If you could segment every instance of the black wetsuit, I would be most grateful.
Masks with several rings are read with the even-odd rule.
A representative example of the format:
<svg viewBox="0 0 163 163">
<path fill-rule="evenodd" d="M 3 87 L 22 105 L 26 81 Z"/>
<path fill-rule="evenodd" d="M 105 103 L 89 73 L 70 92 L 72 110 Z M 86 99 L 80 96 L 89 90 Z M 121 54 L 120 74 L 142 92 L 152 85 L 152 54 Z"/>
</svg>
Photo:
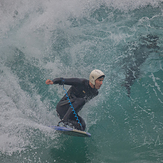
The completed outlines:
<svg viewBox="0 0 163 163">
<path fill-rule="evenodd" d="M 58 84 L 63 85 L 63 84 L 67 85 L 71 85 L 71 86 L 67 93 L 75 111 L 80 121 L 80 123 L 78 123 L 74 114 L 73 115 L 73 110 L 70 105 L 69 101 L 66 96 L 66 93 L 57 105 L 56 110 L 61 120 L 65 120 L 63 121 L 73 125 L 76 129 L 82 130 L 86 130 L 85 129 L 86 126 L 84 121 L 78 114 L 78 112 L 82 109 L 83 105 L 91 99 L 98 95 L 98 90 L 94 88 L 91 88 L 90 84 L 89 86 L 89 82 L 87 79 L 71 78 L 64 79 L 62 78 L 54 78 L 56 79 L 52 80 L 54 84 Z M 82 127 L 80 126 L 82 125 Z M 80 124 L 81 122 L 81 125 Z"/>
</svg>

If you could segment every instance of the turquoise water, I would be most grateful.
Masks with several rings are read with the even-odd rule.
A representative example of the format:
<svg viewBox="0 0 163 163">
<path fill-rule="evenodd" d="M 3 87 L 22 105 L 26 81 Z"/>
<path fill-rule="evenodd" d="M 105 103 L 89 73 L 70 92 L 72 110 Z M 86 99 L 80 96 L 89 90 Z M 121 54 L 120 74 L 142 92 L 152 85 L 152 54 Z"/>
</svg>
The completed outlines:
<svg viewBox="0 0 163 163">
<path fill-rule="evenodd" d="M 33 1 L 17 0 L 12 2 L 1 0 L 0 5 L 0 115 L 0 162 L 3 163 L 50 163 L 54 162 L 59 163 L 158 163 L 163 162 L 163 1 L 144 0 L 143 2 L 130 0 L 112 1 L 76 0 L 50 1 L 37 0 Z M 58 85 L 48 86 L 45 83 L 46 79 L 52 79 L 56 77 L 73 77 L 88 78 L 91 71 L 96 68 L 102 70 L 106 75 L 103 85 L 99 91 L 99 96 L 95 98 L 85 105 L 80 114 L 85 119 L 87 126 L 86 131 L 92 134 L 91 138 L 72 137 L 59 134 L 47 126 L 56 125 L 59 120 L 55 110 L 55 106 L 64 93 L 63 87 Z M 70 87 L 65 86 L 66 90 Z"/>
</svg>

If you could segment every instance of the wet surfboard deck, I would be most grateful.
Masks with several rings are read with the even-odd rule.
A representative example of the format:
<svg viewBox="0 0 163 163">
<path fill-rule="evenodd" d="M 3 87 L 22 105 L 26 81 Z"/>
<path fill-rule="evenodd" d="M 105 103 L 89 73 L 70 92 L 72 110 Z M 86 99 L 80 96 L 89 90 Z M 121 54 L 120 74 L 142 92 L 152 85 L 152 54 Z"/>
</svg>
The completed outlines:
<svg viewBox="0 0 163 163">
<path fill-rule="evenodd" d="M 60 133 L 72 136 L 85 137 L 91 137 L 91 134 L 87 132 L 75 129 L 65 127 L 55 126 L 49 126 L 58 132 L 60 132 Z"/>
</svg>

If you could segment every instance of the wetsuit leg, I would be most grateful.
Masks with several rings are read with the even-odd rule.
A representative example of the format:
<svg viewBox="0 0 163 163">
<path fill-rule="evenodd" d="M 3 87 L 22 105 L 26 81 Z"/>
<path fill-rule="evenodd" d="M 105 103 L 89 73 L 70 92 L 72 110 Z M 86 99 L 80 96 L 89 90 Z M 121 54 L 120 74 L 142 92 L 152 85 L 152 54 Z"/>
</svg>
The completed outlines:
<svg viewBox="0 0 163 163">
<path fill-rule="evenodd" d="M 80 111 L 85 103 L 85 100 L 82 98 L 76 98 L 74 102 L 72 102 L 72 106 L 69 106 L 69 108 L 63 118 L 66 122 L 68 118 L 69 119 L 70 119 L 74 117 L 75 115 L 73 109 L 74 109 L 76 114 Z"/>
<path fill-rule="evenodd" d="M 79 119 L 81 124 L 82 124 L 82 128 L 80 125 L 76 119 L 78 119 L 75 116 L 74 111 L 73 113 L 73 108 L 74 108 L 76 114 L 80 111 L 85 103 L 85 100 L 82 98 L 77 98 L 74 100 L 72 100 L 72 106 L 74 107 L 72 108 L 69 103 L 67 104 L 61 105 L 65 102 L 64 101 L 60 101 L 57 106 L 57 113 L 59 114 L 60 118 L 61 119 L 62 119 L 66 122 L 68 122 L 72 124 L 76 129 L 85 130 L 85 126 L 86 126 L 84 121 L 81 117 L 77 115 Z"/>
<path fill-rule="evenodd" d="M 70 106 L 68 102 L 65 100 L 64 101 L 60 101 L 57 105 L 56 110 L 58 114 L 58 116 L 61 118 L 59 119 L 63 119 L 64 116 L 68 110 Z"/>
<path fill-rule="evenodd" d="M 72 119 L 68 119 L 68 123 L 70 127 L 73 127 L 76 129 L 84 131 L 86 127 L 85 120 L 84 122 L 83 118 L 78 115 L 78 117 L 80 121 L 81 125 L 76 121 L 76 117 Z M 73 126 L 71 126 L 71 125 L 72 125 Z"/>
</svg>

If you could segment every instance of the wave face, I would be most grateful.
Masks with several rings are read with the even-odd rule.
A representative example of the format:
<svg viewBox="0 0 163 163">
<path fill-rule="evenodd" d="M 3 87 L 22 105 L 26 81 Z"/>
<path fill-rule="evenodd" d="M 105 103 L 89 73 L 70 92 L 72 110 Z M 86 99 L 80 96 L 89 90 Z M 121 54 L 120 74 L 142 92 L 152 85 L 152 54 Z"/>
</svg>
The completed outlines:
<svg viewBox="0 0 163 163">
<path fill-rule="evenodd" d="M 16 0 L 12 2 L 1 0 L 0 5 L 0 115 L 0 157 L 1 163 L 15 163 L 19 162 L 24 163 L 32 162 L 49 163 L 55 162 L 60 163 L 150 163 L 163 162 L 163 87 L 163 0 L 154 0 L 135 1 L 131 0 L 102 0 L 98 1 L 90 0 L 61 0 L 63 1 L 53 0 L 46 1 L 40 0 L 31 1 L 21 0 Z M 55 110 L 57 103 L 64 94 L 63 87 L 58 85 L 48 86 L 44 83 L 47 78 L 53 79 L 56 77 L 71 77 L 88 78 L 91 71 L 96 68 L 102 70 L 106 76 L 102 87 L 100 88 L 98 96 L 85 105 L 80 114 L 85 119 L 87 126 L 86 131 L 92 134 L 92 138 L 86 138 L 72 137 L 56 133 L 47 126 L 56 125 L 59 120 Z M 66 90 L 70 87 L 65 86 Z"/>
</svg>

